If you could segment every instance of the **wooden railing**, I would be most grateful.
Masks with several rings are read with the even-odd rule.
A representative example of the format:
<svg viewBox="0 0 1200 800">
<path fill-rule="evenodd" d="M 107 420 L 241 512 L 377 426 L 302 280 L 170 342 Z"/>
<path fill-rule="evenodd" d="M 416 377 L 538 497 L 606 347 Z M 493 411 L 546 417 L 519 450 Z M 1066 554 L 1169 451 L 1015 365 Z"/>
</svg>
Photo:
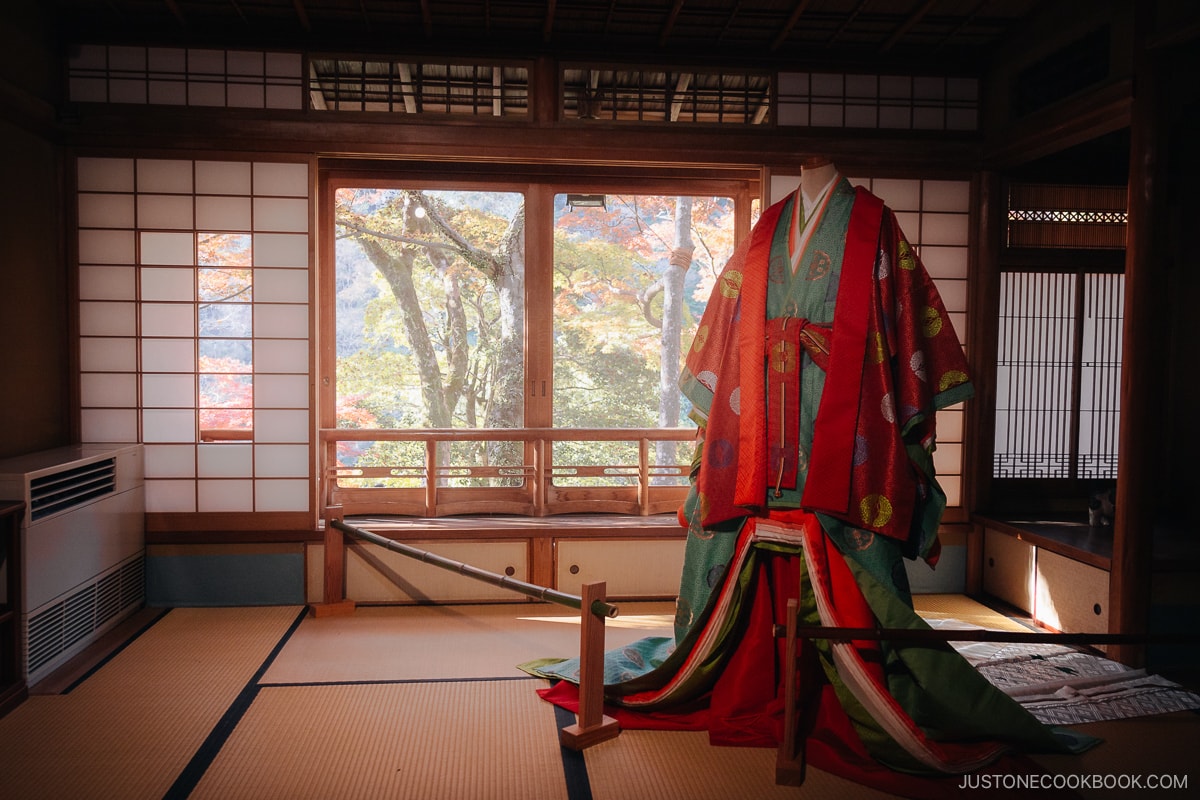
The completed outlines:
<svg viewBox="0 0 1200 800">
<path fill-rule="evenodd" d="M 502 514 L 541 516 L 574 513 L 616 513 L 642 516 L 675 511 L 686 495 L 689 463 L 655 464 L 652 458 L 656 442 L 692 442 L 697 435 L 694 428 L 617 428 L 411 429 L 325 429 L 320 430 L 322 460 L 323 504 L 341 506 L 346 514 L 389 514 L 428 517 L 475 514 Z M 365 466 L 339 464 L 338 445 L 349 442 L 416 442 L 424 446 L 424 462 Z M 626 442 L 636 447 L 636 463 L 610 464 L 568 464 L 554 461 L 553 444 L 560 442 Z M 491 443 L 514 442 L 522 443 L 520 463 L 488 465 L 450 463 L 445 445 L 453 443 Z M 691 461 L 690 446 L 685 455 L 678 460 Z"/>
</svg>

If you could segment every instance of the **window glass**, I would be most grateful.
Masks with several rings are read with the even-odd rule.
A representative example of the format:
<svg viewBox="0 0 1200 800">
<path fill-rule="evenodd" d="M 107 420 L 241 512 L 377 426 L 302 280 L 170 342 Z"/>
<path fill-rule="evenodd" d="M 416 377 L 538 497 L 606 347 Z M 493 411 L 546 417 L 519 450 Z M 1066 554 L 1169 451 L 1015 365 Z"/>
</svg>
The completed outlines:
<svg viewBox="0 0 1200 800">
<path fill-rule="evenodd" d="M 515 428 L 524 426 L 525 229 L 524 198 L 521 193 L 408 189 L 344 188 L 335 191 L 337 286 L 337 426 L 344 428 Z M 411 442 L 343 443 L 338 463 L 349 466 L 423 467 L 424 448 Z M 499 441 L 440 447 L 437 463 L 442 466 L 519 467 L 525 462 L 522 444 Z M 449 483 L 471 485 L 510 485 L 524 478 L 494 477 L 449 477 Z M 407 486 L 413 481 L 390 471 L 374 485 Z"/>
<path fill-rule="evenodd" d="M 198 302 L 198 422 L 202 442 L 252 439 L 254 398 L 253 373 L 252 253 L 251 236 L 243 233 L 198 233 L 196 239 L 197 247 L 196 294 Z"/>
<path fill-rule="evenodd" d="M 734 201 L 725 197 L 618 194 L 596 195 L 560 194 L 555 197 L 554 243 L 554 369 L 553 422 L 556 427 L 611 428 L 672 427 L 692 425 L 677 383 L 683 361 L 718 273 L 734 249 Z M 624 467 L 637 464 L 637 451 L 627 442 L 558 442 L 553 453 L 555 464 L 610 464 L 604 477 L 577 478 L 562 476 L 557 483 L 636 483 L 636 468 L 631 476 Z M 653 459 L 654 464 L 673 465 L 691 457 L 678 442 L 658 442 Z"/>
</svg>

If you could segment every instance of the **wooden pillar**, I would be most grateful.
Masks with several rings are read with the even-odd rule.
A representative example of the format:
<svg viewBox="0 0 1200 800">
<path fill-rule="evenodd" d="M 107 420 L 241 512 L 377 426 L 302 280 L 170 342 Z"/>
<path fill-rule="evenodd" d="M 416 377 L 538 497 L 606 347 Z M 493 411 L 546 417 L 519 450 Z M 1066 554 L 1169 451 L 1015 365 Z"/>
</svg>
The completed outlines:
<svg viewBox="0 0 1200 800">
<path fill-rule="evenodd" d="M 345 599 L 344 577 L 345 573 L 345 534 L 330 523 L 335 520 L 343 520 L 342 506 L 327 506 L 324 512 L 325 523 L 324 540 L 323 598 L 320 604 L 310 604 L 310 612 L 318 617 L 353 613 L 356 606 L 355 601 Z"/>
<path fill-rule="evenodd" d="M 1165 130 L 1159 56 L 1145 45 L 1153 28 L 1155 3 L 1137 3 L 1134 14 L 1134 97 L 1132 111 L 1126 255 L 1118 473 L 1109 594 L 1109 632 L 1139 634 L 1148 631 L 1155 512 L 1154 495 L 1158 465 L 1163 371 L 1161 363 L 1163 284 L 1165 277 L 1165 246 L 1159 233 L 1165 187 L 1163 168 Z M 1110 657 L 1135 668 L 1145 665 L 1145 645 L 1115 645 L 1107 652 Z"/>
</svg>

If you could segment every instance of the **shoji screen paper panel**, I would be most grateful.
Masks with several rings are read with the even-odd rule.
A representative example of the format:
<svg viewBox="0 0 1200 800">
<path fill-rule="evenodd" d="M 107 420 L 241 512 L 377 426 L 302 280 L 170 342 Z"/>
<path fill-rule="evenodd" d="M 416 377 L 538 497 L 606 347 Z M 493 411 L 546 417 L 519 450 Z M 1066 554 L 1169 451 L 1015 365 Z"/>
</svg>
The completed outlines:
<svg viewBox="0 0 1200 800">
<path fill-rule="evenodd" d="M 148 512 L 309 511 L 310 393 L 309 360 L 309 180 L 307 164 L 224 161 L 82 158 L 78 163 L 81 424 L 85 442 L 142 441 L 146 446 L 146 491 Z"/>
</svg>

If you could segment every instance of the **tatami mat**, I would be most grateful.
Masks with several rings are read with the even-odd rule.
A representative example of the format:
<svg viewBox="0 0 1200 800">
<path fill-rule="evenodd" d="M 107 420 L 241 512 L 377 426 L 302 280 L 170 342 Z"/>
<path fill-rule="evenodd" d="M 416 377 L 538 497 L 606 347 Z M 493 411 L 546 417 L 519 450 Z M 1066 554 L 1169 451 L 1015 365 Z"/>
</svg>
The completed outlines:
<svg viewBox="0 0 1200 800">
<path fill-rule="evenodd" d="M 810 767 L 803 788 L 775 785 L 775 749 L 713 747 L 705 733 L 628 730 L 577 755 L 561 749 L 557 735 L 565 714 L 540 698 L 535 689 L 547 684 L 515 669 L 520 661 L 578 652 L 578 614 L 546 603 L 448 607 L 362 607 L 345 617 L 302 617 L 299 607 L 173 609 L 65 695 L 35 695 L 0 720 L 0 796 L 5 800 L 216 798 L 460 800 L 647 800 L 818 797 L 879 798 L 887 796 Z M 1055 775 L 1187 775 L 1200 716 L 1184 713 L 1079 727 L 1107 741 L 1082 756 L 1036 758 L 1036 765 Z M 649 635 L 670 635 L 672 603 L 621 604 L 621 616 L 605 625 L 610 648 Z M 917 597 L 922 615 L 992 628 L 1028 629 L 981 605 L 955 595 Z"/>
<path fill-rule="evenodd" d="M 1015 631 L 1028 633 L 1036 628 L 1011 618 L 963 595 L 955 594 L 925 594 L 913 596 L 913 605 L 918 614 L 927 621 L 944 620 L 957 620 L 986 629 Z"/>
<path fill-rule="evenodd" d="M 1197 767 L 1196 746 L 1200 739 L 1200 715 L 1188 712 L 1071 726 L 1073 730 L 1103 739 L 1100 745 L 1080 755 L 1031 755 L 1032 761 L 1050 775 L 1070 776 L 1079 786 L 1077 793 L 1084 798 L 1105 798 L 1161 795 L 1165 797 L 1196 797 L 1200 778 L 1200 771 Z M 1095 785 L 1083 786 L 1081 778 L 1091 779 Z M 1135 780 L 1147 792 L 1138 792 L 1133 784 Z M 1181 787 L 1176 782 L 1179 778 L 1186 783 Z M 1157 781 L 1153 787 L 1148 785 L 1149 780 Z"/>
<path fill-rule="evenodd" d="M 194 800 L 316 800 L 385 798 L 403 800 L 565 800 L 567 793 L 553 707 L 536 696 L 534 679 L 264 688 L 190 797 Z"/>
<path fill-rule="evenodd" d="M 263 608 L 177 609 L 170 612 L 69 694 L 33 696 L 0 720 L 0 795 L 6 798 L 61 800 L 162 798 L 240 692 L 254 676 L 300 612 L 298 607 L 269 607 Z"/>
<path fill-rule="evenodd" d="M 811 767 L 807 769 L 803 787 L 775 785 L 776 750 L 772 748 L 717 747 L 709 745 L 708 732 L 628 730 L 613 739 L 586 749 L 585 756 L 593 800 L 629 800 L 635 796 L 659 800 L 733 800 L 740 797 L 767 800 L 803 797 L 870 800 L 893 797 Z"/>
<path fill-rule="evenodd" d="M 526 675 L 515 666 L 538 658 L 575 656 L 580 651 L 580 612 L 548 603 L 453 606 L 361 606 L 350 615 L 306 618 L 264 676 L 265 683 L 293 683 L 347 681 L 511 677 Z M 619 603 L 620 615 L 605 622 L 606 647 L 614 648 L 651 635 L 673 636 L 674 603 Z"/>
</svg>

